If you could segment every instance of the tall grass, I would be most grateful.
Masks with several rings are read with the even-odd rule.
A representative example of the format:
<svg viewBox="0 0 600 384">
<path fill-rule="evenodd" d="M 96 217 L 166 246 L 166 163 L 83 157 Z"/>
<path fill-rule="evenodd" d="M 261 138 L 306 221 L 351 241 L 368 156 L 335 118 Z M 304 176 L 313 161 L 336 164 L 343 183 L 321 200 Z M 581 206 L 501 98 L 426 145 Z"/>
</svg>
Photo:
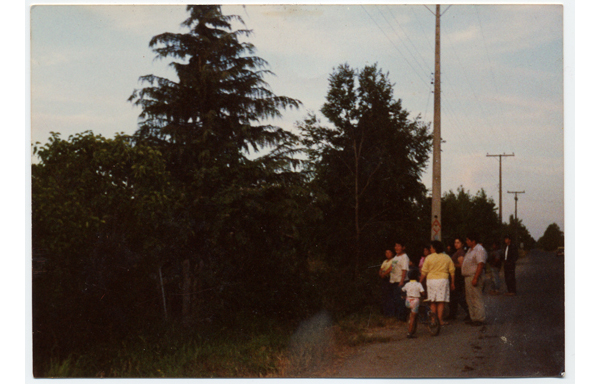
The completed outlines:
<svg viewBox="0 0 600 384">
<path fill-rule="evenodd" d="M 266 320 L 235 321 L 235 325 L 214 325 L 198 330 L 173 326 L 166 330 L 156 330 L 152 336 L 132 335 L 118 342 L 112 341 L 92 346 L 87 350 L 72 354 L 65 359 L 50 361 L 43 377 L 68 378 L 80 377 L 85 378 L 103 377 L 108 378 L 245 378 L 278 377 L 318 377 L 322 368 L 330 364 L 338 353 L 337 349 L 351 348 L 364 344 L 389 341 L 389 337 L 383 337 L 372 334 L 373 329 L 389 326 L 389 321 L 372 308 L 367 308 L 363 311 L 341 318 L 334 322 L 326 313 L 322 312 L 294 327 L 284 327 L 274 321 Z"/>
<path fill-rule="evenodd" d="M 206 330 L 198 333 L 173 329 L 158 336 L 151 337 L 133 336 L 123 340 L 119 344 L 113 343 L 91 346 L 89 350 L 74 354 L 61 361 L 52 360 L 44 377 L 62 377 L 163 378 L 174 378 L 195 377 L 199 378 L 224 377 L 276 377 L 286 363 L 286 354 L 290 333 L 276 327 L 267 332 L 260 333 L 256 330 L 250 331 L 235 329 Z"/>
</svg>

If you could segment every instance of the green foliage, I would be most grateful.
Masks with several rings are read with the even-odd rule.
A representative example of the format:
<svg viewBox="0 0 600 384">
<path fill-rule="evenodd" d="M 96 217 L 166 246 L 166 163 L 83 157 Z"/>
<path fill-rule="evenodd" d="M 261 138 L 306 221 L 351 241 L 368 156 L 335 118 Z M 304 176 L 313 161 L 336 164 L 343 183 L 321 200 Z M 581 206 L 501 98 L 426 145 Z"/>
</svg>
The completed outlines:
<svg viewBox="0 0 600 384">
<path fill-rule="evenodd" d="M 538 247 L 539 247 L 547 251 L 553 251 L 560 247 L 564 247 L 564 233 L 556 223 L 553 223 L 548 226 L 543 235 L 538 241 Z"/>
<path fill-rule="evenodd" d="M 297 318 L 313 310 L 315 290 L 307 276 L 307 253 L 303 250 L 310 240 L 302 237 L 299 230 L 314 221 L 319 212 L 310 206 L 313 196 L 306 187 L 306 176 L 298 171 L 296 136 L 264 121 L 279 116 L 281 108 L 297 107 L 300 101 L 273 94 L 264 80 L 266 61 L 252 55 L 254 47 L 237 39 L 251 31 L 233 31 L 230 22 L 241 18 L 222 15 L 220 6 L 188 6 L 187 33 L 165 33 L 154 37 L 150 43 L 159 58 L 172 58 L 178 81 L 148 75 L 140 78 L 148 87 L 134 91 L 129 101 L 142 108 L 139 128 L 133 138 L 121 135 L 109 140 L 88 132 L 63 140 L 55 133 L 47 145 L 33 150 L 39 158 L 32 171 L 34 261 L 39 267 L 33 284 L 34 308 L 34 366 L 39 367 L 53 358 L 59 361 L 102 339 L 114 342 L 134 328 L 147 329 L 162 322 L 164 316 L 174 323 L 226 322 L 233 317 L 264 314 L 283 319 Z M 248 159 L 249 152 L 263 150 L 260 157 Z M 62 364 L 54 367 L 60 373 Z"/>
<path fill-rule="evenodd" d="M 77 377 L 96 378 L 200 378 L 233 377 L 243 378 L 276 376 L 281 370 L 286 361 L 286 348 L 290 339 L 290 331 L 277 325 L 267 319 L 260 319 L 261 325 L 254 323 L 258 320 L 247 320 L 248 328 L 244 331 L 213 326 L 199 332 L 172 327 L 167 331 L 143 337 L 136 332 L 126 336 L 119 344 L 100 342 L 89 346 L 84 354 L 73 354 L 61 360 L 54 359 L 47 370 L 38 377 L 73 378 Z"/>
<path fill-rule="evenodd" d="M 161 154 L 152 147 L 141 144 L 133 145 L 130 136 L 118 135 L 113 139 L 106 139 L 88 131 L 62 140 L 58 134 L 53 134 L 48 143 L 40 148 L 34 148 L 40 161 L 32 166 L 32 232 L 34 261 L 42 265 L 39 271 L 34 270 L 33 303 L 34 359 L 51 350 L 60 357 L 74 348 L 82 346 L 98 337 L 110 338 L 136 325 L 141 318 L 152 315 L 156 284 L 150 272 L 160 263 L 168 231 L 166 220 L 171 202 L 168 178 Z"/>
<path fill-rule="evenodd" d="M 474 195 L 472 195 L 462 187 L 459 187 L 456 192 L 452 191 L 446 192 L 442 197 L 442 222 L 443 228 L 442 232 L 445 244 L 452 244 L 454 236 L 459 236 L 464 239 L 469 232 L 475 232 L 479 234 L 482 243 L 489 244 L 492 242 L 501 240 L 502 232 L 502 228 L 500 224 L 496 206 L 492 199 L 488 197 L 484 190 L 480 190 Z"/>
<path fill-rule="evenodd" d="M 152 38 L 150 44 L 159 59 L 174 59 L 170 64 L 176 71 L 177 82 L 147 74 L 140 79 L 149 86 L 133 93 L 129 100 L 142 109 L 140 126 L 135 136 L 138 141 L 150 143 L 160 149 L 177 190 L 181 191 L 180 209 L 175 212 L 173 222 L 183 234 L 173 246 L 173 260 L 176 264 L 188 259 L 191 264 L 193 285 L 197 292 L 211 292 L 204 295 L 191 295 L 195 304 L 193 316 L 211 317 L 223 316 L 233 310 L 267 312 L 283 316 L 292 316 L 307 309 L 295 300 L 309 291 L 302 277 L 306 266 L 299 229 L 316 217 L 316 211 L 305 208 L 311 198 L 304 175 L 295 171 L 300 162 L 295 158 L 297 137 L 279 127 L 264 123 L 266 119 L 280 116 L 280 109 L 299 106 L 299 101 L 272 93 L 263 77 L 269 74 L 264 60 L 253 55 L 254 45 L 238 41 L 240 37 L 250 35 L 250 30 L 232 30 L 231 21 L 242 22 L 240 17 L 222 15 L 220 5 L 189 5 L 189 18 L 182 24 L 189 29 L 185 34 L 163 33 Z M 270 151 L 252 160 L 247 156 L 251 151 Z M 177 292 L 184 296 L 191 292 L 189 288 Z"/>
<path fill-rule="evenodd" d="M 521 242 L 523 245 L 525 250 L 530 250 L 535 246 L 536 242 L 531 235 L 527 228 L 523 225 L 522 220 L 518 219 L 515 221 L 514 215 L 510 215 L 508 224 L 504 224 L 504 228 L 505 234 L 511 235 L 515 243 L 520 247 Z M 516 239 L 518 235 L 518 245 Z"/>
<path fill-rule="evenodd" d="M 384 247 L 389 246 L 397 239 L 414 239 L 423 237 L 417 224 L 420 207 L 425 201 L 426 190 L 420 179 L 426 164 L 431 143 L 431 136 L 419 118 L 409 120 L 407 111 L 402 109 L 401 101 L 393 98 L 392 85 L 389 80 L 375 65 L 357 71 L 346 64 L 338 67 L 329 77 L 329 88 L 325 103 L 321 111 L 333 126 L 323 126 L 313 113 L 298 125 L 308 158 L 307 170 L 311 176 L 310 187 L 315 192 L 315 204 L 323 213 L 324 220 L 305 235 L 314 239 L 313 257 L 323 260 L 333 269 L 333 275 L 326 277 L 327 281 L 335 280 L 339 284 L 331 284 L 347 292 L 330 292 L 334 301 L 347 307 L 358 307 L 368 300 L 368 279 L 360 276 L 367 274 L 366 267 L 375 260 L 379 260 Z M 346 290 L 356 288 L 356 295 Z M 352 278 L 352 285 L 346 282 Z"/>
</svg>

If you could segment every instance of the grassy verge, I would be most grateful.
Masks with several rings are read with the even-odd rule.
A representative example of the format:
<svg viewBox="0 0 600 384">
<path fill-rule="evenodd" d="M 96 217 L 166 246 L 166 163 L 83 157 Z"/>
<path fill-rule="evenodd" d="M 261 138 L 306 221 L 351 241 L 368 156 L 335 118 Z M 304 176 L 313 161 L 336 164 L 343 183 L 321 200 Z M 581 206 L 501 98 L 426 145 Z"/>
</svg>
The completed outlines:
<svg viewBox="0 0 600 384">
<path fill-rule="evenodd" d="M 135 378 L 220 378 L 319 377 L 328 376 L 328 369 L 334 367 L 334 363 L 351 353 L 356 346 L 369 343 L 389 341 L 391 337 L 379 334 L 376 330 L 396 325 L 395 321 L 369 312 L 342 318 L 335 324 L 317 324 L 301 335 L 297 329 L 287 329 L 265 321 L 256 326 L 211 328 L 197 333 L 175 327 L 154 337 L 131 336 L 117 343 L 113 342 L 94 346 L 84 352 L 73 354 L 66 359 L 51 361 L 44 377 L 69 378 L 78 377 Z"/>
<path fill-rule="evenodd" d="M 158 336 L 148 338 L 140 336 L 132 336 L 120 342 L 94 346 L 87 351 L 72 355 L 62 361 L 51 361 L 45 377 L 90 377 L 125 378 L 176 378 L 193 377 L 202 378 L 225 377 L 274 377 L 280 372 L 286 360 L 286 352 L 290 332 L 274 327 L 268 332 L 261 332 L 256 330 L 248 331 L 240 329 L 213 329 L 198 333 L 173 329 Z"/>
</svg>

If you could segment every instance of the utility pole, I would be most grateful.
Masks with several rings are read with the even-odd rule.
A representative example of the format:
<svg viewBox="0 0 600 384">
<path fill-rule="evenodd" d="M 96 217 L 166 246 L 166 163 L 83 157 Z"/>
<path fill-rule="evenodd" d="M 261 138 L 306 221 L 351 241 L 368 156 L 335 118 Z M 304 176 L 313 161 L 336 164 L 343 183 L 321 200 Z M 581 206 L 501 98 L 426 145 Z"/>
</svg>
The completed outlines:
<svg viewBox="0 0 600 384">
<path fill-rule="evenodd" d="M 441 194 L 441 123 L 440 68 L 440 5 L 436 5 L 435 58 L 434 93 L 433 151 L 433 169 L 432 192 L 432 210 L 431 233 L 431 240 L 442 240 Z"/>
<path fill-rule="evenodd" d="M 492 155 L 488 154 L 485 156 L 490 157 L 498 157 L 499 159 L 499 216 L 500 224 L 502 224 L 502 171 L 502 157 L 510 157 L 514 156 L 514 153 L 510 154 L 500 154 Z"/>
<path fill-rule="evenodd" d="M 513 193 L 515 197 L 514 196 L 515 202 L 515 217 L 514 215 L 515 221 L 515 243 L 518 247 L 519 245 L 519 241 L 518 243 L 519 237 L 517 219 L 517 212 L 518 194 L 523 194 L 526 192 L 524 191 L 507 191 L 507 193 Z"/>
</svg>

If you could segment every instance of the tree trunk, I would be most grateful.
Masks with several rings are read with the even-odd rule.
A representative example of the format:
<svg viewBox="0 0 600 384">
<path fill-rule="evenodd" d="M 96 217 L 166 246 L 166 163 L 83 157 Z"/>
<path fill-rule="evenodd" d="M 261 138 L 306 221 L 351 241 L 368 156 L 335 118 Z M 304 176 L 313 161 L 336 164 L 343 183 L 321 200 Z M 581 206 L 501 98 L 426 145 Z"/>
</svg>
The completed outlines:
<svg viewBox="0 0 600 384">
<path fill-rule="evenodd" d="M 355 205 L 354 209 L 355 223 L 355 249 L 355 277 L 359 276 L 358 275 L 358 269 L 360 257 L 360 231 L 361 233 L 359 218 L 360 199 L 359 184 L 359 172 L 360 152 L 360 148 L 357 149 L 356 142 L 355 140 L 354 144 L 355 160 L 355 169 L 354 174 L 355 178 L 354 182 L 355 186 L 354 196 L 355 194 Z"/>
<path fill-rule="evenodd" d="M 183 290 L 182 303 L 182 316 L 184 319 L 189 316 L 190 312 L 191 294 L 191 284 L 190 267 L 190 263 L 188 258 L 182 262 L 183 285 L 182 290 Z"/>
</svg>

